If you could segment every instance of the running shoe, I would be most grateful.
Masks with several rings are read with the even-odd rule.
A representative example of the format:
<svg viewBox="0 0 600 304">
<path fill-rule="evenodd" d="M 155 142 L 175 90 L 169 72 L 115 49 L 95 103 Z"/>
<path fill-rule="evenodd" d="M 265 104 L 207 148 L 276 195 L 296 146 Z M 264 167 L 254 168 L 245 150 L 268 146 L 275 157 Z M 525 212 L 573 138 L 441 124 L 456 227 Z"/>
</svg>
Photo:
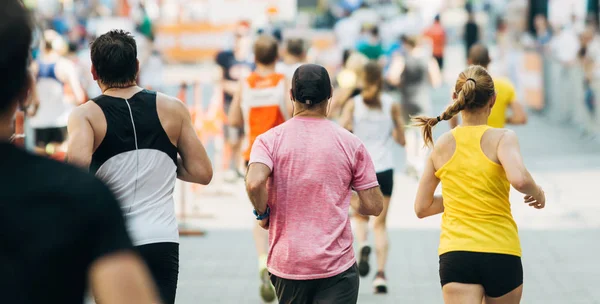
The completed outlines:
<svg viewBox="0 0 600 304">
<path fill-rule="evenodd" d="M 270 280 L 268 271 L 266 268 L 262 269 L 261 268 L 260 274 L 261 282 L 260 291 L 260 295 L 262 299 L 265 303 L 270 303 L 275 300 L 276 297 L 274 288 Z"/>
<path fill-rule="evenodd" d="M 360 276 L 364 277 L 367 276 L 370 270 L 369 260 L 369 256 L 371 252 L 371 247 L 367 245 L 364 245 L 360 250 L 360 254 L 358 266 Z"/>
<path fill-rule="evenodd" d="M 374 292 L 376 294 L 386 294 L 387 292 L 387 284 L 384 272 L 382 271 L 377 272 L 377 273 L 373 282 Z"/>
</svg>

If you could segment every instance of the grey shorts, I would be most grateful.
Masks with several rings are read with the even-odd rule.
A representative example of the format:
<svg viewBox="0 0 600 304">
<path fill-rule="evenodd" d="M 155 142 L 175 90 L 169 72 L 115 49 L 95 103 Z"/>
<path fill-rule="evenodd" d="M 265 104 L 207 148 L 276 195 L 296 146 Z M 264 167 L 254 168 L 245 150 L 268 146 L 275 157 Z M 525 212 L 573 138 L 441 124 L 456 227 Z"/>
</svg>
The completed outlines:
<svg viewBox="0 0 600 304">
<path fill-rule="evenodd" d="M 335 276 L 328 278 L 312 280 L 291 280 L 280 278 L 272 274 L 270 276 L 271 281 L 276 291 L 278 303 L 283 304 L 326 304 L 353 304 L 357 303 L 358 297 L 359 281 L 358 268 L 356 263 L 344 272 Z"/>
</svg>

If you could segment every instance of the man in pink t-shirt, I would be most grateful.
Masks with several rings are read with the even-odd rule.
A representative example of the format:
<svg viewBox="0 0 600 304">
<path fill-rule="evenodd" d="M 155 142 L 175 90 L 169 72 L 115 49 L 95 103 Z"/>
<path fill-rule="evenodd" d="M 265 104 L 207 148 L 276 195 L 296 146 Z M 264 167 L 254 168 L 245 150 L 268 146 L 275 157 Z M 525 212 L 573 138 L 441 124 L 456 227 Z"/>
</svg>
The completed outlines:
<svg viewBox="0 0 600 304">
<path fill-rule="evenodd" d="M 294 103 L 294 118 L 259 136 L 252 148 L 246 180 L 247 191 L 261 226 L 269 231 L 269 244 L 268 269 L 280 303 L 357 303 L 359 280 L 353 248 L 353 239 L 348 212 L 352 190 L 356 190 L 360 198 L 355 207 L 362 215 L 379 215 L 383 206 L 383 197 L 379 188 L 373 163 L 366 149 L 358 138 L 346 130 L 326 118 L 332 90 L 329 75 L 323 66 L 309 64 L 298 67 L 292 79 L 291 97 Z"/>
</svg>

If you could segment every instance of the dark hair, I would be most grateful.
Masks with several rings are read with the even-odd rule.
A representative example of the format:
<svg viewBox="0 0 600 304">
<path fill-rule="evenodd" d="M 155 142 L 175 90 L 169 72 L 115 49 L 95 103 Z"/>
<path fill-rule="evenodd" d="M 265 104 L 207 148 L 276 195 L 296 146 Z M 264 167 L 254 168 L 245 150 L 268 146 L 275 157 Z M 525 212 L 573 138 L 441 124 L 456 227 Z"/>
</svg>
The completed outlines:
<svg viewBox="0 0 600 304">
<path fill-rule="evenodd" d="M 378 85 L 382 86 L 383 84 L 383 72 L 382 68 L 378 62 L 376 61 L 369 61 L 365 66 L 364 71 L 365 69 L 365 72 L 363 76 L 364 83 L 370 85 Z"/>
<path fill-rule="evenodd" d="M 256 62 L 267 65 L 272 64 L 277 60 L 278 54 L 278 43 L 276 39 L 271 36 L 267 35 L 262 35 L 258 37 L 254 45 L 254 50 L 255 58 Z"/>
<path fill-rule="evenodd" d="M 30 49 L 32 40 L 33 24 L 29 12 L 19 0 L 2 0 L 0 3 L 0 46 L 0 68 L 3 72 L 0 76 L 0 111 L 4 112 L 10 108 L 14 103 L 21 93 L 23 94 L 30 84 L 29 78 L 29 69 Z"/>
<path fill-rule="evenodd" d="M 416 47 L 417 42 L 415 37 L 411 36 L 410 36 L 403 34 L 401 37 L 401 42 L 411 47 Z"/>
<path fill-rule="evenodd" d="M 433 118 L 432 117 L 420 116 L 412 118 L 413 124 L 415 126 L 423 128 L 422 133 L 427 145 L 433 145 L 432 129 L 440 120 L 448 120 L 463 110 L 471 111 L 485 107 L 489 103 L 490 99 L 495 93 L 494 83 L 491 77 L 485 68 L 481 66 L 475 65 L 469 67 L 460 73 L 455 85 L 455 89 L 456 99 L 453 100 L 453 104 L 448 107 L 440 116 Z"/>
<path fill-rule="evenodd" d="M 287 40 L 286 46 L 287 52 L 288 53 L 293 56 L 298 57 L 303 56 L 305 51 L 304 48 L 304 41 L 301 39 L 296 38 L 298 39 L 291 39 Z"/>
<path fill-rule="evenodd" d="M 373 27 L 369 29 L 370 34 L 376 37 L 380 36 L 379 35 L 379 28 L 376 26 Z"/>
<path fill-rule="evenodd" d="M 434 17 L 434 21 L 436 22 L 440 22 L 440 15 L 438 14 Z"/>
<path fill-rule="evenodd" d="M 469 49 L 469 56 L 468 58 L 470 62 L 470 64 L 483 66 L 484 68 L 488 68 L 487 67 L 491 61 L 488 49 L 482 44 L 478 43 L 474 45 Z"/>
<path fill-rule="evenodd" d="M 353 51 L 350 49 L 345 49 L 343 52 L 342 63 L 342 67 L 345 67 L 347 62 Z"/>
<path fill-rule="evenodd" d="M 94 66 L 99 79 L 104 85 L 111 87 L 119 87 L 134 84 L 137 77 L 138 71 L 137 52 L 137 48 L 135 40 L 131 34 L 122 30 L 113 30 L 100 36 L 91 43 L 91 57 L 93 66 Z"/>
</svg>

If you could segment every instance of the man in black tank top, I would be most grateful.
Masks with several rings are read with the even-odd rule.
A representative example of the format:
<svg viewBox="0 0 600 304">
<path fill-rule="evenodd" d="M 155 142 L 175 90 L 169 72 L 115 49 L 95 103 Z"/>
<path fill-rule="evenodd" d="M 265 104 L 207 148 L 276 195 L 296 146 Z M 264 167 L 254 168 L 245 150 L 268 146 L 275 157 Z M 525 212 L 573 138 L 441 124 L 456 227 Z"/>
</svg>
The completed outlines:
<svg viewBox="0 0 600 304">
<path fill-rule="evenodd" d="M 29 91 L 33 88 L 33 78 L 28 70 L 32 28 L 30 16 L 20 0 L 1 0 L 0 5 L 0 68 L 4 73 L 0 74 L 0 170 L 0 254 L 0 286 L 1 302 L 14 304 L 47 303 L 83 304 L 86 287 L 90 286 L 101 303 L 157 303 L 157 298 L 148 271 L 134 252 L 117 202 L 107 187 L 90 175 L 70 166 L 28 153 L 12 144 L 13 120 L 17 107 L 23 107 Z"/>
<path fill-rule="evenodd" d="M 92 74 L 104 94 L 75 109 L 69 119 L 68 129 L 70 136 L 67 158 L 69 162 L 89 170 L 107 184 L 120 202 L 134 245 L 148 266 L 157 285 L 164 303 L 175 303 L 179 267 L 179 249 L 178 228 L 174 208 L 173 192 L 176 179 L 207 185 L 212 178 L 212 165 L 202 144 L 196 135 L 187 107 L 176 98 L 141 88 L 136 83 L 139 66 L 136 43 L 131 34 L 121 31 L 111 31 L 97 38 L 91 46 Z"/>
</svg>

